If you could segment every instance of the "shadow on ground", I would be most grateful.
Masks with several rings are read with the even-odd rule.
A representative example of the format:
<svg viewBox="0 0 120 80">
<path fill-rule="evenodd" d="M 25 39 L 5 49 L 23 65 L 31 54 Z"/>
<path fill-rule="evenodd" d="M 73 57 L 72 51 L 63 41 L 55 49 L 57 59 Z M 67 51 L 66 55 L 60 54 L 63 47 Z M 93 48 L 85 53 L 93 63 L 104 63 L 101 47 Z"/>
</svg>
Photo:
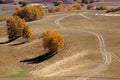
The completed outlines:
<svg viewBox="0 0 120 80">
<path fill-rule="evenodd" d="M 34 58 L 23 60 L 19 61 L 22 62 L 27 62 L 29 64 L 34 64 L 42 62 L 46 60 L 47 60 L 52 57 L 56 54 L 57 54 L 57 51 L 52 51 L 48 52 L 42 55 L 38 56 Z"/>
<path fill-rule="evenodd" d="M 9 46 L 15 46 L 24 44 L 29 42 L 27 39 L 26 41 L 19 42 L 19 43 L 12 44 Z"/>
<path fill-rule="evenodd" d="M 19 36 L 17 37 L 16 37 L 7 41 L 4 42 L 0 42 L 0 44 L 6 44 L 14 41 L 19 38 L 21 37 Z"/>
</svg>

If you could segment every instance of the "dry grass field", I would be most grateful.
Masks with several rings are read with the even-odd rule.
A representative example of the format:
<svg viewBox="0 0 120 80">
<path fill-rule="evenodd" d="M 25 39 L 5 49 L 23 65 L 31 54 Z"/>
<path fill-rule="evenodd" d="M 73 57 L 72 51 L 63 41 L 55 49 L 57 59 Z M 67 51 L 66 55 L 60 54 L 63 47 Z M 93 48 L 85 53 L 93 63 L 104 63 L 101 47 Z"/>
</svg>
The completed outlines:
<svg viewBox="0 0 120 80">
<path fill-rule="evenodd" d="M 21 42 L 25 40 L 21 38 L 13 42 L 6 44 L 0 44 L 0 80 L 17 80 L 30 80 L 81 80 L 119 80 L 120 78 L 120 46 L 120 26 L 119 19 L 120 21 L 120 16 L 105 16 L 100 14 L 105 14 L 105 11 L 72 11 L 70 12 L 63 12 L 51 14 L 47 14 L 43 19 L 35 21 L 29 22 L 27 23 L 30 27 L 33 33 L 33 35 L 29 40 L 29 42 L 24 44 L 18 45 L 13 45 Z M 45 53 L 45 52 L 42 46 L 42 40 L 38 38 L 41 36 L 42 32 L 50 29 L 55 30 L 61 33 L 65 38 L 65 47 L 60 51 L 56 55 L 49 59 L 40 63 L 34 64 L 20 63 L 19 61 L 26 59 L 33 58 L 40 55 Z M 6 29 L 5 22 L 2 22 L 0 28 L 0 42 L 7 40 L 7 33 Z M 118 11 L 117 13 L 113 13 L 116 14 L 120 14 Z M 95 15 L 95 14 L 99 14 L 100 15 Z"/>
</svg>

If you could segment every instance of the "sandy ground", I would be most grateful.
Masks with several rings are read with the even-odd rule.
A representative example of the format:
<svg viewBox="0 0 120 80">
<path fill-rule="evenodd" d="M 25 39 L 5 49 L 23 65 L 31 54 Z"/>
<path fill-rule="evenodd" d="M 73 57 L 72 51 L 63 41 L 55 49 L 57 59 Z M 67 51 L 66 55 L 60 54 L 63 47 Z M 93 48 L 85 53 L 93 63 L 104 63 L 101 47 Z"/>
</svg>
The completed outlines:
<svg viewBox="0 0 120 80">
<path fill-rule="evenodd" d="M 83 80 L 86 78 L 85 77 L 80 79 L 79 78 L 95 69 L 98 66 L 104 62 L 102 62 L 103 58 L 102 55 L 100 51 L 100 46 L 99 41 L 95 35 L 82 31 L 78 31 L 81 30 L 85 30 L 94 32 L 102 35 L 105 41 L 106 49 L 106 50 L 110 52 L 113 57 L 112 56 L 112 61 L 107 65 L 106 69 L 101 72 L 94 75 L 89 76 L 85 76 L 88 80 L 119 80 L 120 78 L 120 71 L 119 66 L 120 68 L 120 62 L 119 64 L 120 57 L 119 53 L 120 51 L 119 49 L 120 43 L 119 33 L 120 34 L 119 28 L 120 29 L 119 25 L 120 25 L 119 21 L 120 17 L 110 17 L 91 15 L 94 13 L 100 13 L 99 11 L 97 12 L 92 11 L 88 11 L 84 12 L 85 16 L 78 15 L 80 13 L 84 14 L 81 12 L 59 13 L 58 15 L 49 17 L 46 16 L 46 17 L 40 20 L 28 23 L 31 28 L 33 32 L 33 36 L 30 39 L 28 43 L 22 45 L 12 46 L 12 44 L 18 43 L 24 40 L 21 37 L 20 39 L 8 44 L 2 45 L 0 45 L 0 76 L 2 77 L 7 76 L 19 73 L 21 71 L 28 70 L 28 76 L 31 77 L 31 80 L 38 80 L 38 77 L 51 77 L 49 78 L 39 78 L 39 80 Z M 45 52 L 42 46 L 42 42 L 39 38 L 44 30 L 48 30 L 46 29 L 53 29 L 59 31 L 65 38 L 65 45 L 64 49 L 59 52 L 58 54 L 48 60 L 41 63 L 35 64 L 19 63 L 20 60 L 32 58 L 40 55 L 44 53 Z M 7 38 L 6 32 L 6 28 L 4 27 L 0 27 L 0 41 L 6 40 Z M 72 14 L 73 13 L 77 13 L 77 14 L 63 19 L 59 20 L 60 24 L 67 29 L 62 29 L 57 25 L 55 24 L 55 20 L 70 14 Z M 21 78 L 17 80 L 30 80 L 30 78 L 27 79 Z M 85 15 L 86 16 L 90 19 L 86 19 Z M 101 70 L 96 70 L 96 72 L 98 71 L 99 72 Z M 3 80 L 2 78 L 0 79 Z M 4 79 L 7 80 L 9 79 Z"/>
</svg>

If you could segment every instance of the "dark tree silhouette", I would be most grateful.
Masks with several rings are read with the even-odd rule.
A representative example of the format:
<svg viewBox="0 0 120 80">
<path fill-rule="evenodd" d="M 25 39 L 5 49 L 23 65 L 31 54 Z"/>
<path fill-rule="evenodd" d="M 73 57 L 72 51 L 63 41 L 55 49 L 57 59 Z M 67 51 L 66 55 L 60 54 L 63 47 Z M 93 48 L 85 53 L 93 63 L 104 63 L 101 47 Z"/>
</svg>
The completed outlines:
<svg viewBox="0 0 120 80">
<path fill-rule="evenodd" d="M 19 61 L 22 62 L 27 62 L 29 64 L 33 64 L 42 62 L 52 57 L 56 54 L 57 54 L 57 51 L 51 51 L 49 52 L 48 52 L 44 54 L 34 58 L 23 60 Z"/>
</svg>

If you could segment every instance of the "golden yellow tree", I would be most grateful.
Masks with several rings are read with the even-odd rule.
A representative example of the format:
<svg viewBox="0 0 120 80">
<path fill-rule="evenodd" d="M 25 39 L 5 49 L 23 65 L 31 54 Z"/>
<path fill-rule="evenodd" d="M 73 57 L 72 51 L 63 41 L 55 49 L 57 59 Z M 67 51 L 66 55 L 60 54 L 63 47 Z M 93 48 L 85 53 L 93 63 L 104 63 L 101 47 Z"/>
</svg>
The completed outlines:
<svg viewBox="0 0 120 80">
<path fill-rule="evenodd" d="M 43 9 L 41 4 L 38 5 L 34 5 L 33 7 L 37 8 L 37 10 L 38 8 L 43 17 L 45 14 L 45 10 Z"/>
<path fill-rule="evenodd" d="M 75 9 L 71 6 L 66 6 L 67 10 L 70 11 L 74 10 Z"/>
<path fill-rule="evenodd" d="M 64 4 L 59 4 L 56 8 L 56 10 L 55 8 L 56 12 L 65 11 L 65 8 Z"/>
<path fill-rule="evenodd" d="M 43 32 L 42 37 L 43 45 L 44 49 L 47 49 L 49 51 L 56 51 L 63 47 L 64 47 L 64 38 L 59 32 L 51 30 L 46 30 L 48 31 Z"/>
<path fill-rule="evenodd" d="M 30 29 L 26 23 L 24 19 L 22 19 L 17 16 L 12 16 L 14 17 L 9 17 L 11 18 L 7 19 L 6 24 L 7 25 L 8 37 L 9 39 L 13 39 L 17 37 L 29 38 L 32 34 L 31 30 Z"/>
<path fill-rule="evenodd" d="M 90 10 L 93 9 L 91 10 L 95 9 L 96 9 L 96 8 L 95 4 L 88 4 L 87 7 L 88 10 Z"/>
<path fill-rule="evenodd" d="M 14 12 L 16 13 L 12 15 L 16 16 L 20 16 L 18 17 L 25 19 L 27 21 L 31 21 L 39 19 L 43 16 L 43 13 L 37 8 L 33 6 L 26 6 L 20 10 L 16 12 Z"/>
<path fill-rule="evenodd" d="M 75 9 L 73 10 L 83 10 L 83 7 L 79 4 L 74 4 L 73 8 Z"/>
<path fill-rule="evenodd" d="M 102 6 L 102 9 L 105 10 L 109 10 L 112 9 L 108 6 Z"/>
</svg>

